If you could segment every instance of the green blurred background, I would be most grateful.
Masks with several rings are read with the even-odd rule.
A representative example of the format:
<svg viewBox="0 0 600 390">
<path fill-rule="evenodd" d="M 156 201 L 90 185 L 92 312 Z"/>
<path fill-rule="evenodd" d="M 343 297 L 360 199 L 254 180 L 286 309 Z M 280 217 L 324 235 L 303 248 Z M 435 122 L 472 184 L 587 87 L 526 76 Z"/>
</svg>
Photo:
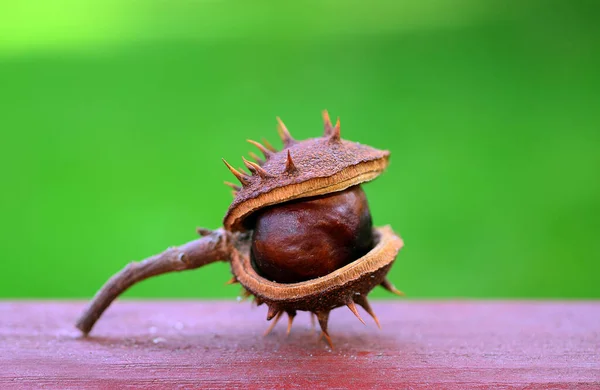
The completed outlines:
<svg viewBox="0 0 600 390">
<path fill-rule="evenodd" d="M 26 1 L 0 4 L 0 130 L 2 267 L 0 273 L 0 297 L 89 298 L 110 275 L 128 263 L 195 238 L 195 226 L 218 227 L 231 200 L 230 190 L 221 183 L 232 178 L 220 159 L 236 162 L 252 148 L 245 140 L 267 138 L 278 145 L 275 116 L 280 115 L 296 138 L 316 137 L 322 133 L 321 109 L 341 117 L 343 137 L 392 151 L 391 165 L 384 175 L 365 186 L 376 225 L 391 224 L 407 243 L 390 275 L 393 282 L 412 297 L 531 297 L 600 298 L 600 3 L 593 1 L 536 1 L 464 0 L 251 2 L 247 1 L 116 1 Z M 235 298 L 240 287 L 223 285 L 229 276 L 227 263 L 218 263 L 196 271 L 162 276 L 137 285 L 126 294 L 130 297 Z"/>
</svg>

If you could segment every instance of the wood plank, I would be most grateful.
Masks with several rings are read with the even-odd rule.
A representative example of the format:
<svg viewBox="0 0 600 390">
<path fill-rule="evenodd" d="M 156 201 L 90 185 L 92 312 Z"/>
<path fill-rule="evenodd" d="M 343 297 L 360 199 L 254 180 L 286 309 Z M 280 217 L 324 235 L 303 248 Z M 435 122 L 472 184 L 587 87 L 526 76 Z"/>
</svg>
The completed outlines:
<svg viewBox="0 0 600 390">
<path fill-rule="evenodd" d="M 120 301 L 108 310 L 88 338 L 82 338 L 72 324 L 84 306 L 84 302 L 0 302 L 0 388 L 55 387 L 66 388 L 131 387 L 140 388 L 189 387 L 230 388 L 448 388 L 600 388 L 600 302 L 488 302 L 468 301 L 448 302 L 406 301 L 399 303 L 375 302 L 373 306 L 381 322 L 382 330 L 378 330 L 366 313 L 367 326 L 362 325 L 347 308 L 333 310 L 330 320 L 330 328 L 335 348 L 332 352 L 311 328 L 308 313 L 299 313 L 290 336 L 285 337 L 286 323 L 285 317 L 269 336 L 264 337 L 266 308 L 231 302 L 142 302 Z"/>
</svg>

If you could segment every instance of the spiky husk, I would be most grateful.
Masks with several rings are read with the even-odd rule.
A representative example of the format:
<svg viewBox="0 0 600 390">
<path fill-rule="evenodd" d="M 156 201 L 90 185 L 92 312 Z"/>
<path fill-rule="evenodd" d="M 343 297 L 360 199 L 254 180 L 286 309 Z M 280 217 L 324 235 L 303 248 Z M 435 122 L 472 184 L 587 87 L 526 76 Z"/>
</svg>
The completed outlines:
<svg viewBox="0 0 600 390">
<path fill-rule="evenodd" d="M 252 265 L 250 254 L 250 234 L 238 240 L 232 252 L 231 259 L 231 269 L 234 276 L 249 294 L 253 295 L 257 304 L 266 304 L 269 308 L 267 316 L 268 321 L 274 318 L 279 319 L 281 313 L 286 312 L 293 318 L 297 311 L 308 311 L 316 314 L 325 337 L 331 343 L 327 330 L 327 324 L 329 313 L 332 309 L 343 306 L 348 306 L 353 313 L 357 314 L 355 303 L 363 307 L 374 319 L 378 325 L 377 318 L 371 309 L 366 298 L 372 289 L 380 284 L 384 287 L 392 285 L 387 281 L 386 276 L 403 244 L 402 239 L 395 234 L 389 226 L 373 229 L 376 242 L 375 247 L 366 255 L 343 267 L 325 276 L 304 282 L 288 284 L 277 283 L 266 279 L 259 275 Z"/>
<path fill-rule="evenodd" d="M 333 126 L 327 112 L 323 111 L 324 131 L 323 137 L 299 141 L 294 139 L 283 122 L 278 118 L 278 131 L 284 146 L 283 150 L 277 151 L 270 144 L 247 140 L 263 153 L 264 160 L 252 153 L 251 157 L 257 162 L 242 159 L 251 176 L 223 161 L 242 186 L 227 183 L 234 191 L 234 199 L 224 218 L 224 227 L 236 237 L 231 253 L 231 267 L 235 280 L 242 284 L 244 297 L 254 296 L 255 304 L 268 306 L 267 320 L 274 320 L 266 334 L 271 331 L 284 312 L 288 314 L 288 334 L 297 311 L 307 311 L 316 315 L 322 330 L 322 334 L 333 348 L 327 329 L 330 310 L 345 305 L 364 323 L 355 305 L 359 305 L 370 314 L 379 327 L 379 322 L 366 297 L 377 284 L 394 293 L 401 293 L 385 278 L 404 242 L 388 226 L 373 229 L 376 245 L 369 253 L 349 264 L 325 276 L 299 283 L 283 284 L 264 279 L 253 267 L 250 255 L 250 246 L 253 227 L 251 215 L 263 208 L 297 199 L 333 193 L 374 179 L 387 169 L 390 152 L 341 139 L 340 120 Z"/>
<path fill-rule="evenodd" d="M 265 157 L 264 161 L 258 159 L 255 164 L 244 159 L 244 163 L 253 175 L 248 175 L 236 169 L 224 160 L 227 166 L 240 182 L 243 187 L 235 192 L 235 197 L 224 218 L 224 227 L 230 231 L 239 231 L 252 230 L 243 223 L 249 215 L 260 209 L 271 205 L 283 203 L 295 199 L 326 194 L 342 190 L 374 179 L 384 171 L 388 164 L 389 152 L 385 150 L 379 150 L 366 145 L 341 139 L 339 120 L 334 128 L 331 124 L 328 115 L 324 113 L 325 123 L 324 137 L 298 141 L 293 139 L 284 124 L 279 119 L 279 132 L 284 145 L 284 149 L 278 152 L 255 141 L 248 141 L 261 150 Z"/>
</svg>

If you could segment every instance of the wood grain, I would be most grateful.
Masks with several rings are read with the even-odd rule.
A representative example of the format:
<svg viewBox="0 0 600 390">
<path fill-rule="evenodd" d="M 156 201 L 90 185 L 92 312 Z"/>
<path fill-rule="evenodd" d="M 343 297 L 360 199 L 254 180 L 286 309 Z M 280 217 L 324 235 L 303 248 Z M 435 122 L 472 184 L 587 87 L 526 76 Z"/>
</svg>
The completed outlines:
<svg viewBox="0 0 600 390">
<path fill-rule="evenodd" d="M 191 387 L 218 388 L 381 388 L 385 389 L 420 388 L 569 388 L 600 389 L 600 302 L 441 302 L 407 301 L 400 303 L 375 302 L 373 306 L 381 322 L 382 330 L 378 330 L 368 316 L 363 314 L 368 326 L 362 325 L 349 310 L 342 308 L 332 311 L 330 327 L 335 349 L 331 351 L 311 328 L 308 313 L 299 313 L 290 336 L 285 337 L 286 321 L 281 321 L 268 337 L 261 336 L 267 326 L 265 307 L 254 308 L 248 302 L 143 302 L 119 301 L 109 310 L 86 339 L 72 325 L 85 304 L 81 302 L 0 302 L 0 389 L 41 387 L 74 388 L 124 387 L 141 388 Z"/>
</svg>

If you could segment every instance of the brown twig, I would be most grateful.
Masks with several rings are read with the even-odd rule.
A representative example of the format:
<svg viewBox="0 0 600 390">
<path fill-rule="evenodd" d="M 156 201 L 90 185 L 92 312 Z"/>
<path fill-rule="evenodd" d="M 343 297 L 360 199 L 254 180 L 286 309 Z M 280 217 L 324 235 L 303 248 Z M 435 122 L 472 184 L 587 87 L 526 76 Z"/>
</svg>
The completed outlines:
<svg viewBox="0 0 600 390">
<path fill-rule="evenodd" d="M 165 251 L 139 262 L 131 262 L 119 272 L 111 277 L 96 294 L 76 323 L 76 327 L 85 334 L 89 333 L 96 322 L 102 314 L 117 297 L 134 284 L 153 276 L 179 271 L 194 269 L 213 262 L 224 260 L 229 260 L 229 251 L 228 247 L 229 235 L 222 228 L 211 232 L 203 228 L 203 237 L 187 243 L 178 247 L 170 247 Z"/>
</svg>

